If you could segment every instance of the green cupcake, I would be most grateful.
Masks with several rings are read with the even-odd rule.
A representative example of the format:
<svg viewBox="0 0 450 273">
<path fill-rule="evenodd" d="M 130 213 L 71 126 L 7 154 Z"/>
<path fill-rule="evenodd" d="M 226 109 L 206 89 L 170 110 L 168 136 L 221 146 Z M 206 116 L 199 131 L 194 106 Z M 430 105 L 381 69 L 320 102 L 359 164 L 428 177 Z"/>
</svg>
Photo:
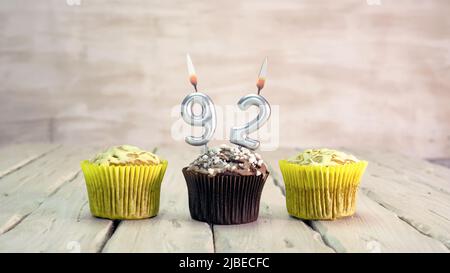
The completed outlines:
<svg viewBox="0 0 450 273">
<path fill-rule="evenodd" d="M 360 160 L 353 156 L 339 151 L 327 149 L 310 149 L 304 151 L 296 156 L 287 160 L 280 160 L 279 162 L 285 185 L 286 191 L 286 205 L 289 214 L 302 219 L 321 220 L 330 220 L 355 214 L 357 194 L 360 181 L 368 163 Z"/>
<path fill-rule="evenodd" d="M 90 208 L 92 214 L 98 217 L 112 219 L 139 219 L 153 217 L 159 212 L 160 191 L 161 185 L 168 163 L 152 153 L 129 145 L 123 145 L 110 148 L 104 152 L 97 154 L 94 159 L 82 161 L 81 166 L 85 179 L 87 188 Z"/>
</svg>

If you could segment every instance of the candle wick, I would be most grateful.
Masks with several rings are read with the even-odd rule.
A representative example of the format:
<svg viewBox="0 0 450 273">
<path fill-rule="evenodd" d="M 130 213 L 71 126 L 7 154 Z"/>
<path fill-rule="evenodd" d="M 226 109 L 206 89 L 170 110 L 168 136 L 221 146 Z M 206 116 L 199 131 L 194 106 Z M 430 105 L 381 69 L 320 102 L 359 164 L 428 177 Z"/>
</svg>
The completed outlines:
<svg viewBox="0 0 450 273">
<path fill-rule="evenodd" d="M 197 85 L 195 83 L 194 86 L 195 92 L 198 92 L 197 87 Z"/>
</svg>

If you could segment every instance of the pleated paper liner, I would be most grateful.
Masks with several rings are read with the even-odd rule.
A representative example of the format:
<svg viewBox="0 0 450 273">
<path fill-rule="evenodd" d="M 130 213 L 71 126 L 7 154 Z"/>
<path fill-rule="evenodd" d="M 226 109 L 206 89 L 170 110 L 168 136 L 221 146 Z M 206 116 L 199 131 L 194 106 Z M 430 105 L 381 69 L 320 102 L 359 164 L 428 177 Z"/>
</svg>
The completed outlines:
<svg viewBox="0 0 450 273">
<path fill-rule="evenodd" d="M 291 163 L 285 160 L 280 160 L 279 163 L 283 177 L 286 191 L 286 205 L 289 214 L 298 218 L 313 220 L 331 220 L 347 216 L 354 215 L 356 208 L 357 193 L 361 178 L 369 162 L 363 161 L 337 166 L 307 166 Z"/>
<path fill-rule="evenodd" d="M 80 163 L 85 178 L 88 194 L 90 209 L 92 214 L 98 217 L 112 219 L 141 219 L 156 216 L 159 210 L 160 194 L 161 184 L 167 167 L 168 161 L 163 161 L 158 165 L 141 165 L 119 166 L 101 166 L 93 164 L 86 160 Z"/>
<path fill-rule="evenodd" d="M 258 217 L 261 194 L 266 180 L 269 174 L 261 175 L 246 176 L 219 174 L 212 176 L 191 171 L 187 171 L 187 167 L 182 169 L 187 184 L 189 201 L 189 209 L 192 218 L 196 220 L 214 224 L 226 225 L 247 223 L 255 221 Z"/>
</svg>

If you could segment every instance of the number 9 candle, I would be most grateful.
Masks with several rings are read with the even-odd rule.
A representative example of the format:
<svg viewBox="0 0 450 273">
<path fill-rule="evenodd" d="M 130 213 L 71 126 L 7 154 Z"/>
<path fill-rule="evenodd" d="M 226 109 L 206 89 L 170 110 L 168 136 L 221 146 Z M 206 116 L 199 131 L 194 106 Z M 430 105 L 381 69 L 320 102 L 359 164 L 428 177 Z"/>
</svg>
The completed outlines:
<svg viewBox="0 0 450 273">
<path fill-rule="evenodd" d="M 238 107 L 243 111 L 247 109 L 252 106 L 256 106 L 259 108 L 259 112 L 256 118 L 252 120 L 245 125 L 231 128 L 230 133 L 230 142 L 253 150 L 257 149 L 261 143 L 258 141 L 248 137 L 248 135 L 256 131 L 266 123 L 269 118 L 271 113 L 271 109 L 269 104 L 267 100 L 259 94 L 264 86 L 267 73 L 267 58 L 265 58 L 260 70 L 259 76 L 256 85 L 258 89 L 258 94 L 250 94 L 243 97 L 238 101 Z"/>
<path fill-rule="evenodd" d="M 216 127 L 216 113 L 214 105 L 210 97 L 203 93 L 197 91 L 197 78 L 193 64 L 188 53 L 187 58 L 187 63 L 190 81 L 196 91 L 186 96 L 182 102 L 181 107 L 181 115 L 184 121 L 190 125 L 204 128 L 204 133 L 200 136 L 187 136 L 184 140 L 189 144 L 195 146 L 205 146 L 205 151 L 207 148 L 207 144 L 214 134 Z M 193 108 L 195 104 L 201 105 L 201 114 L 195 114 Z"/>
<path fill-rule="evenodd" d="M 182 169 L 187 184 L 190 215 L 193 219 L 211 224 L 219 224 L 224 225 L 249 223 L 257 220 L 259 212 L 261 194 L 269 173 L 268 168 L 260 155 L 251 150 L 259 147 L 259 142 L 246 136 L 250 133 L 256 131 L 270 117 L 270 108 L 268 103 L 259 93 L 264 85 L 267 63 L 266 59 L 261 69 L 257 85 L 259 94 L 248 95 L 240 99 L 238 104 L 241 110 L 245 110 L 252 106 L 259 106 L 259 113 L 256 119 L 241 127 L 235 127 L 231 129 L 231 142 L 240 145 L 231 147 L 226 145 L 206 150 L 187 166 Z M 196 87 L 197 81 L 191 60 L 188 55 L 188 68 L 190 75 L 190 80 L 196 91 L 185 98 L 181 109 L 184 121 L 194 126 L 202 126 L 206 129 L 201 137 L 187 137 L 186 142 L 192 145 L 199 145 L 206 144 L 213 134 L 216 124 L 216 119 L 214 107 L 210 98 L 202 93 L 198 93 Z M 198 115 L 193 114 L 192 107 L 193 103 L 198 103 L 202 108 L 202 113 Z"/>
</svg>

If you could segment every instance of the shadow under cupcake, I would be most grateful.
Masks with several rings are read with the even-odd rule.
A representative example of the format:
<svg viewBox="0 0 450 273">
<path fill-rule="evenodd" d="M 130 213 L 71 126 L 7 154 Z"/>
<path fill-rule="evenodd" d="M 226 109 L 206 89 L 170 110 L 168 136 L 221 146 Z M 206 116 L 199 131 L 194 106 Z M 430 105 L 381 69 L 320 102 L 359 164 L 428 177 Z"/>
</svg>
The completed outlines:
<svg viewBox="0 0 450 273">
<path fill-rule="evenodd" d="M 266 180 L 269 174 L 267 167 L 260 155 L 242 147 L 230 147 L 223 145 L 217 148 L 212 148 L 200 156 L 188 166 L 182 169 L 187 184 L 189 199 L 189 208 L 191 216 L 193 219 L 213 224 L 219 224 L 224 225 L 249 223 L 257 220 L 259 212 L 260 200 L 263 188 Z"/>
</svg>

